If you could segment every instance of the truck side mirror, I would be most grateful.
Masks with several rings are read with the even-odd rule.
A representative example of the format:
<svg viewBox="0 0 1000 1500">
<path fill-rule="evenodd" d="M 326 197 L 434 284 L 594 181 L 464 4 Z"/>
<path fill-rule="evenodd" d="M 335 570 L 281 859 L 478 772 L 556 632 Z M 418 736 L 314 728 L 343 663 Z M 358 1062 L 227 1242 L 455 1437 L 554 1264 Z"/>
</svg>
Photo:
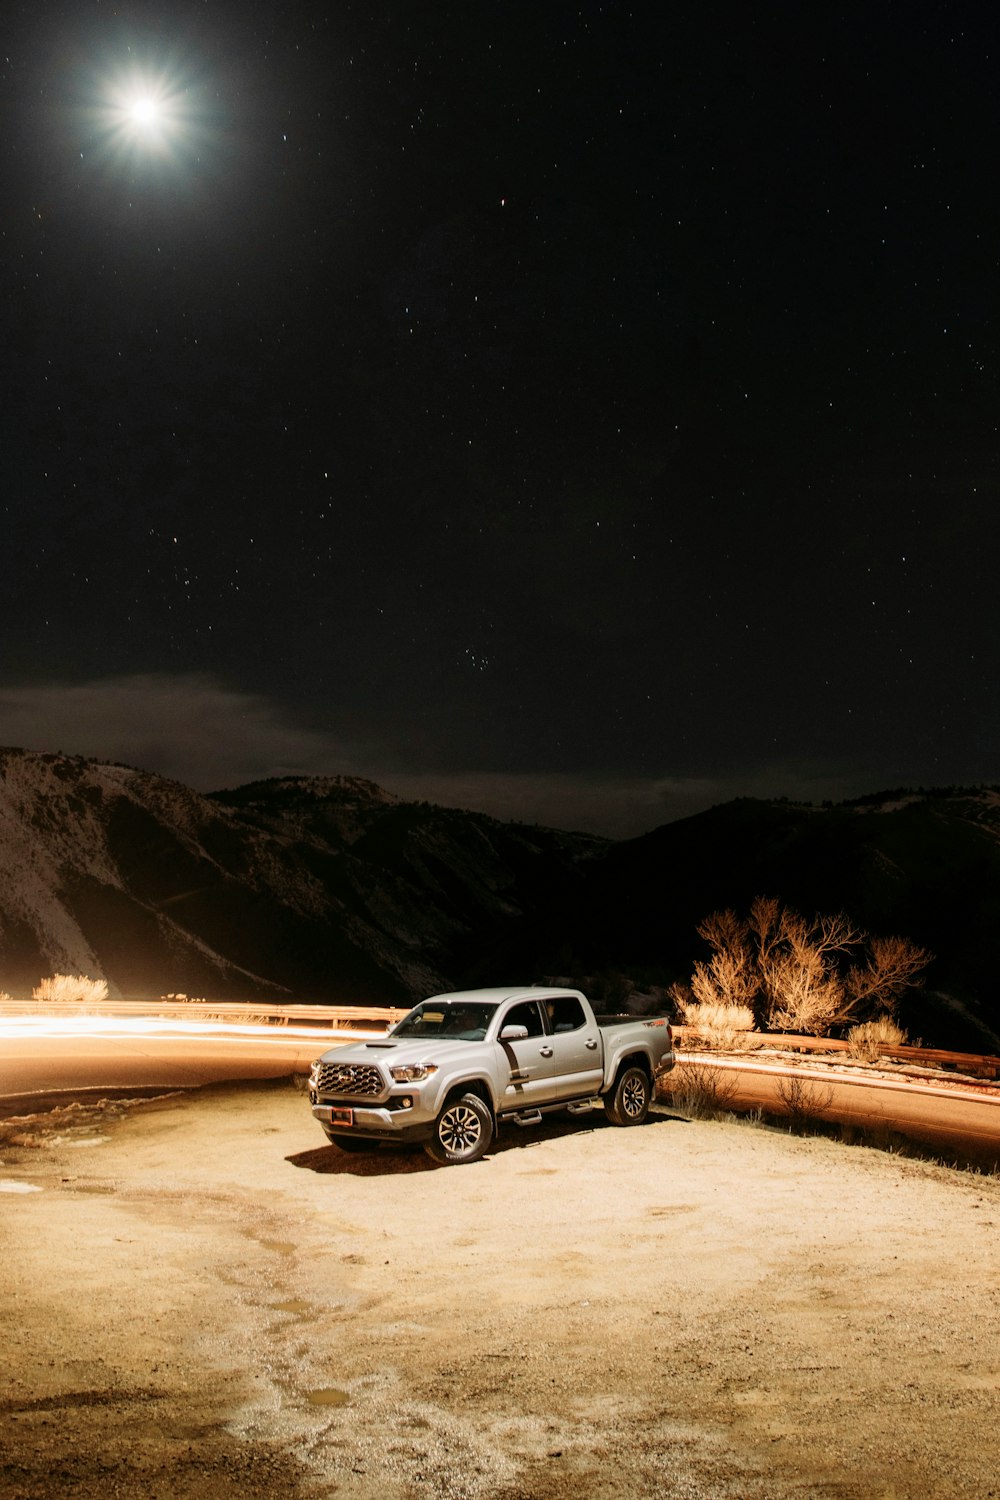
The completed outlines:
<svg viewBox="0 0 1000 1500">
<path fill-rule="evenodd" d="M 526 1039 L 528 1036 L 528 1029 L 525 1025 L 517 1024 L 510 1024 L 503 1027 L 500 1034 L 500 1041 L 512 1041 Z"/>
</svg>

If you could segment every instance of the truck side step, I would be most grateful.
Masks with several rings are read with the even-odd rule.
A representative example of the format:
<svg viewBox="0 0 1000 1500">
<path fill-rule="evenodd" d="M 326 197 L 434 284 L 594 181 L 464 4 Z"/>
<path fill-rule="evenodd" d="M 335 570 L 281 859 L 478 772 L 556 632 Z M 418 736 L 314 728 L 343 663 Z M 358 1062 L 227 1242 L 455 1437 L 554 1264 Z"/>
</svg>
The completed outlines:
<svg viewBox="0 0 1000 1500">
<path fill-rule="evenodd" d="M 539 1107 L 506 1113 L 502 1118 L 513 1122 L 522 1127 L 541 1123 L 544 1115 L 553 1113 L 564 1109 L 568 1113 L 574 1115 L 588 1113 L 602 1105 L 602 1100 L 597 1095 L 587 1098 L 564 1102 L 556 1102 Z"/>
</svg>

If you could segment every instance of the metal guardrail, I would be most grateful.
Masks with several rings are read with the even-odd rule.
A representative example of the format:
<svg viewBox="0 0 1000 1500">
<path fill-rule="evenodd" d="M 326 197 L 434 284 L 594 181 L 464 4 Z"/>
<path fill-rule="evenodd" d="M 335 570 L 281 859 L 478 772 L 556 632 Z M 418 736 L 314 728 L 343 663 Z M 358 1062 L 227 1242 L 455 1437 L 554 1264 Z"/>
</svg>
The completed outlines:
<svg viewBox="0 0 1000 1500">
<path fill-rule="evenodd" d="M 182 1001 L 103 1001 L 98 1003 L 30 1000 L 25 1002 L 0 1001 L 0 1016 L 69 1015 L 115 1016 L 214 1021 L 253 1022 L 279 1026 L 298 1023 L 341 1030 L 360 1029 L 372 1030 L 388 1028 L 407 1014 L 409 1008 L 297 1004 L 275 1005 L 250 1002 Z"/>
<path fill-rule="evenodd" d="M 950 1069 L 978 1077 L 993 1079 L 1000 1077 L 1000 1057 L 978 1054 L 967 1054 L 938 1049 L 909 1046 L 886 1046 L 880 1049 L 883 1057 L 913 1064 Z M 746 1032 L 746 1037 L 754 1039 L 757 1048 L 771 1046 L 785 1051 L 816 1052 L 835 1054 L 850 1052 L 850 1044 L 845 1040 L 777 1033 Z M 694 1026 L 672 1025 L 672 1033 L 683 1041 L 685 1035 L 695 1038 L 703 1034 L 702 1029 Z"/>
</svg>

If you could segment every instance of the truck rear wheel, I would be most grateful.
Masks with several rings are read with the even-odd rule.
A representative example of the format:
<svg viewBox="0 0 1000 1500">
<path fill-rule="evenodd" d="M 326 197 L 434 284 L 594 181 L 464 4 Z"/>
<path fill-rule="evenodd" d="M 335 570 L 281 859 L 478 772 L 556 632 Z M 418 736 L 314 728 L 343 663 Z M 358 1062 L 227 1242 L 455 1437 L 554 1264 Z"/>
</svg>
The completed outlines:
<svg viewBox="0 0 1000 1500">
<path fill-rule="evenodd" d="M 446 1103 L 435 1123 L 433 1136 L 425 1145 L 425 1150 L 432 1159 L 441 1164 L 461 1164 L 475 1162 L 486 1152 L 493 1138 L 494 1128 L 490 1111 L 479 1095 L 468 1093 Z"/>
<path fill-rule="evenodd" d="M 643 1123 L 648 1115 L 651 1098 L 651 1088 L 648 1076 L 642 1068 L 632 1064 L 620 1070 L 609 1093 L 605 1098 L 604 1107 L 607 1119 L 613 1124 L 619 1126 L 631 1126 Z"/>
</svg>

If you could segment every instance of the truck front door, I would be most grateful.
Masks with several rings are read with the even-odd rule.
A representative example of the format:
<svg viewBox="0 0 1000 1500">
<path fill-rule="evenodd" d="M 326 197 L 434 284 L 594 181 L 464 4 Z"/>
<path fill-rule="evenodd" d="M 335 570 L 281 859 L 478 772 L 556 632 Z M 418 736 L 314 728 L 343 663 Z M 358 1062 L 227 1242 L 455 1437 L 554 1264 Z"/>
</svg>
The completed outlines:
<svg viewBox="0 0 1000 1500">
<path fill-rule="evenodd" d="M 506 1069 L 509 1075 L 500 1103 L 500 1110 L 528 1108 L 547 1102 L 555 1097 L 551 1075 L 552 1039 L 547 1033 L 538 1000 L 515 1003 L 500 1019 L 499 1032 L 510 1026 L 524 1027 L 528 1033 L 527 1037 L 498 1040 L 497 1045 L 501 1053 L 501 1070 Z"/>
</svg>

